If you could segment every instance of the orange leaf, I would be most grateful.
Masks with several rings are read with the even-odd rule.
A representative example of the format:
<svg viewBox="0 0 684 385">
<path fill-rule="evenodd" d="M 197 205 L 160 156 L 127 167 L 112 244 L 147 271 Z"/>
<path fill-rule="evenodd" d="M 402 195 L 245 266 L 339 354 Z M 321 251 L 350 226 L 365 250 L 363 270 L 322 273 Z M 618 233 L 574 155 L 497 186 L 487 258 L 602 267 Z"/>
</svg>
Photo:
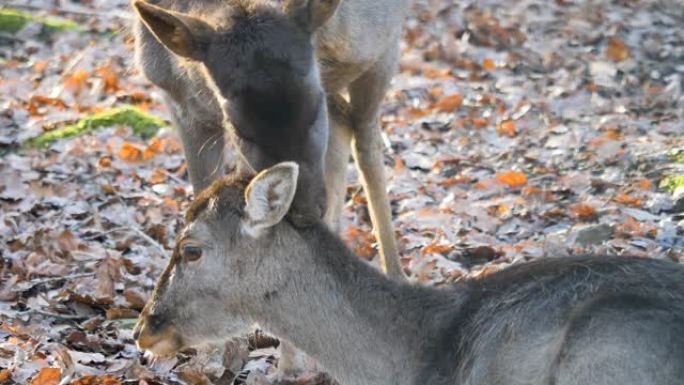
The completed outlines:
<svg viewBox="0 0 684 385">
<path fill-rule="evenodd" d="M 508 120 L 504 120 L 499 123 L 498 123 L 496 128 L 499 135 L 503 135 L 511 137 L 515 136 L 516 132 L 516 126 L 514 121 L 509 119 Z"/>
<path fill-rule="evenodd" d="M 394 165 L 395 170 L 396 170 L 400 171 L 405 169 L 405 163 L 400 157 L 396 157 L 395 160 L 395 167 Z"/>
<path fill-rule="evenodd" d="M 596 209 L 592 206 L 588 204 L 582 203 L 578 203 L 570 206 L 570 212 L 576 217 L 584 219 L 591 218 L 595 217 L 596 213 Z"/>
<path fill-rule="evenodd" d="M 143 150 L 137 145 L 128 142 L 124 142 L 120 149 L 118 154 L 120 158 L 126 161 L 136 162 L 143 160 Z"/>
<path fill-rule="evenodd" d="M 61 379 L 61 370 L 58 368 L 49 367 L 41 369 L 37 376 L 32 379 L 29 385 L 58 385 Z"/>
<path fill-rule="evenodd" d="M 605 51 L 606 55 L 613 61 L 618 62 L 628 59 L 630 56 L 630 51 L 628 46 L 622 41 L 616 37 L 612 37 L 609 41 Z"/>
<path fill-rule="evenodd" d="M 484 118 L 474 118 L 473 120 L 472 118 L 472 123 L 475 127 L 480 128 L 486 127 L 489 123 L 488 119 Z"/>
<path fill-rule="evenodd" d="M 421 249 L 421 252 L 425 254 L 443 254 L 448 252 L 452 250 L 454 246 L 447 244 L 446 244 L 434 242 L 427 245 Z"/>
<path fill-rule="evenodd" d="M 452 112 L 457 109 L 462 105 L 463 99 L 462 94 L 454 93 L 456 94 L 449 95 L 441 99 L 436 103 L 435 107 L 443 112 Z"/>
<path fill-rule="evenodd" d="M 641 199 L 637 197 L 632 196 L 628 194 L 623 193 L 619 193 L 614 199 L 615 202 L 627 205 L 638 206 L 642 205 L 641 204 Z"/>
<path fill-rule="evenodd" d="M 66 76 L 65 80 L 64 80 L 66 87 L 76 94 L 80 93 L 85 86 L 87 80 L 89 76 L 89 72 L 84 69 L 79 69 L 74 72 Z"/>
<path fill-rule="evenodd" d="M 502 183 L 514 188 L 520 187 L 524 186 L 527 182 L 527 178 L 525 173 L 517 171 L 506 171 L 508 172 L 497 173 L 496 178 L 499 183 Z"/>
<path fill-rule="evenodd" d="M 0 383 L 5 383 L 5 382 L 9 383 L 9 378 L 11 374 L 11 370 L 9 369 L 4 369 L 0 370 Z"/>
<path fill-rule="evenodd" d="M 482 63 L 484 69 L 490 71 L 496 69 L 496 65 L 493 59 L 489 58 L 485 58 L 483 61 L 483 65 Z"/>
<path fill-rule="evenodd" d="M 108 92 L 116 92 L 119 88 L 119 80 L 118 75 L 114 69 L 111 65 L 108 64 L 98 67 L 97 70 L 101 77 L 103 81 L 105 86 L 105 90 Z"/>
<path fill-rule="evenodd" d="M 111 375 L 98 376 L 94 375 L 88 375 L 73 381 L 70 385 L 121 385 L 122 383 L 118 377 Z"/>
<path fill-rule="evenodd" d="M 164 140 L 158 137 L 154 137 L 151 141 L 147 146 L 144 151 L 143 156 L 143 160 L 148 160 L 152 158 L 157 154 L 163 151 L 164 147 Z"/>
<path fill-rule="evenodd" d="M 648 179 L 646 178 L 642 178 L 638 183 L 639 188 L 643 189 L 644 190 L 650 190 L 653 186 L 652 182 Z"/>
</svg>

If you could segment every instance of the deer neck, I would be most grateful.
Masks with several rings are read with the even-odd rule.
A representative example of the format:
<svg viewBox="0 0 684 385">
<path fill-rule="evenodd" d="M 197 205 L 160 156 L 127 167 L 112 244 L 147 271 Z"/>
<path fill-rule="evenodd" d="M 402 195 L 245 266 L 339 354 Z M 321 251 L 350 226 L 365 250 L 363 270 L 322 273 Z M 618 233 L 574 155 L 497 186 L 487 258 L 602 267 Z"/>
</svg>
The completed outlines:
<svg viewBox="0 0 684 385">
<path fill-rule="evenodd" d="M 445 291 L 411 286 L 406 283 L 392 281 L 354 255 L 338 238 L 322 226 L 300 231 L 301 240 L 308 244 L 296 257 L 301 261 L 302 253 L 308 253 L 306 267 L 298 269 L 279 295 L 281 299 L 265 310 L 262 326 L 282 338 L 286 339 L 320 363 L 343 384 L 399 385 L 416 383 L 419 372 L 427 354 L 424 347 L 436 345 L 431 342 L 439 340 L 439 331 L 447 327 L 439 323 L 452 318 L 439 315 L 454 308 L 455 299 Z"/>
</svg>

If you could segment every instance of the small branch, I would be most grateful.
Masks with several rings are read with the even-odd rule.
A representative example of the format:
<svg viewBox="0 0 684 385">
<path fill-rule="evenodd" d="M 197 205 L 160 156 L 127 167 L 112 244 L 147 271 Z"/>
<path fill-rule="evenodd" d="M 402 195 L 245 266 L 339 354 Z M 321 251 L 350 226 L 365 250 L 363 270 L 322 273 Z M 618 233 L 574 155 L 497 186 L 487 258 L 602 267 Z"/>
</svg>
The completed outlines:
<svg viewBox="0 0 684 385">
<path fill-rule="evenodd" d="M 39 309 L 31 308 L 31 310 L 30 311 L 38 314 L 54 318 L 73 321 L 79 321 L 87 319 L 89 317 L 85 316 L 71 315 L 55 313 Z"/>
<path fill-rule="evenodd" d="M 124 229 L 126 229 L 131 231 L 135 233 L 140 237 L 144 239 L 153 246 L 155 246 L 166 259 L 170 259 L 170 255 L 169 255 L 164 247 L 151 237 L 144 232 L 138 228 L 134 227 L 128 227 Z"/>
<path fill-rule="evenodd" d="M 12 287 L 12 292 L 19 292 L 28 290 L 38 285 L 48 283 L 74 279 L 93 276 L 96 274 L 91 272 L 92 273 L 80 273 L 59 277 L 53 277 L 39 278 L 31 280 L 18 283 L 13 289 Z"/>
</svg>

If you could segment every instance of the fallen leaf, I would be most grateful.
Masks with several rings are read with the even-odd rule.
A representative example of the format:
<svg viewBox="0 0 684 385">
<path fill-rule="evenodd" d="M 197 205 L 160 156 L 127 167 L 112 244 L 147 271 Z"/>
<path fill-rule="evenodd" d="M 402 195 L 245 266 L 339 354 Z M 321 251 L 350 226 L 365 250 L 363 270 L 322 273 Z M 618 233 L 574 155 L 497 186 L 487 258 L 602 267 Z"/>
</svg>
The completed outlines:
<svg viewBox="0 0 684 385">
<path fill-rule="evenodd" d="M 86 87 L 87 83 L 90 73 L 84 69 L 81 68 L 69 74 L 65 78 L 64 82 L 66 88 L 76 95 L 80 94 L 82 90 Z"/>
<path fill-rule="evenodd" d="M 494 60 L 490 58 L 485 58 L 482 65 L 484 69 L 490 71 L 496 69 L 496 64 Z"/>
<path fill-rule="evenodd" d="M 592 206 L 588 204 L 584 203 L 578 203 L 570 206 L 570 212 L 574 217 L 582 219 L 590 219 L 596 217 L 596 209 Z"/>
<path fill-rule="evenodd" d="M 89 375 L 90 376 L 85 376 L 71 382 L 71 385 L 120 385 L 122 384 L 121 380 L 117 377 L 113 375 L 105 375 L 101 376 Z"/>
<path fill-rule="evenodd" d="M 119 150 L 118 154 L 120 158 L 126 161 L 133 162 L 137 162 L 142 161 L 144 157 L 142 149 L 138 145 L 128 142 L 124 142 Z"/>
<path fill-rule="evenodd" d="M 97 67 L 97 71 L 104 83 L 106 92 L 115 92 L 119 90 L 119 80 L 118 75 L 114 68 L 109 64 Z"/>
<path fill-rule="evenodd" d="M 630 51 L 628 46 L 621 40 L 617 37 L 611 37 L 606 48 L 605 52 L 607 57 L 613 61 L 618 62 L 626 60 L 630 57 Z"/>
<path fill-rule="evenodd" d="M 435 106 L 437 109 L 443 112 L 452 112 L 461 107 L 463 100 L 463 95 L 456 93 L 455 94 L 449 95 L 444 97 L 437 102 Z"/>
<path fill-rule="evenodd" d="M 516 126 L 514 121 L 512 120 L 508 119 L 502 121 L 498 123 L 496 129 L 498 134 L 504 136 L 514 137 L 516 134 Z"/>
<path fill-rule="evenodd" d="M 505 184 L 511 187 L 515 188 L 524 186 L 527 182 L 527 177 L 525 173 L 517 171 L 509 171 L 496 174 L 496 180 L 500 183 Z"/>
<path fill-rule="evenodd" d="M 442 243 L 434 242 L 424 246 L 420 251 L 424 254 L 442 254 L 447 253 L 453 249 L 453 246 L 448 244 Z"/>
<path fill-rule="evenodd" d="M 61 372 L 60 368 L 51 367 L 47 367 L 41 369 L 37 376 L 34 377 L 28 385 L 58 385 L 61 379 Z"/>
<path fill-rule="evenodd" d="M 619 193 L 614 199 L 615 202 L 627 205 L 634 206 L 641 206 L 642 202 L 640 198 L 632 196 L 628 194 L 624 193 Z"/>
</svg>

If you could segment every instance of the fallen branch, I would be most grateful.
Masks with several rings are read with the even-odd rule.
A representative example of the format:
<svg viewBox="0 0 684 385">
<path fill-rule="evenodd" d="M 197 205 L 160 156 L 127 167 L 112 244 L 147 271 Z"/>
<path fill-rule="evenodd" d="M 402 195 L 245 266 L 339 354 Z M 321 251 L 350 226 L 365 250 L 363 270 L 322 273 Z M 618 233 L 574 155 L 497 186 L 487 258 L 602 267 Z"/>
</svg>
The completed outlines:
<svg viewBox="0 0 684 385">
<path fill-rule="evenodd" d="M 16 286 L 11 289 L 12 292 L 21 292 L 29 290 L 35 286 L 47 283 L 69 280 L 86 277 L 94 276 L 96 274 L 91 272 L 89 273 L 80 273 L 74 274 L 58 277 L 52 277 L 38 278 L 27 281 L 20 282 Z"/>
</svg>

